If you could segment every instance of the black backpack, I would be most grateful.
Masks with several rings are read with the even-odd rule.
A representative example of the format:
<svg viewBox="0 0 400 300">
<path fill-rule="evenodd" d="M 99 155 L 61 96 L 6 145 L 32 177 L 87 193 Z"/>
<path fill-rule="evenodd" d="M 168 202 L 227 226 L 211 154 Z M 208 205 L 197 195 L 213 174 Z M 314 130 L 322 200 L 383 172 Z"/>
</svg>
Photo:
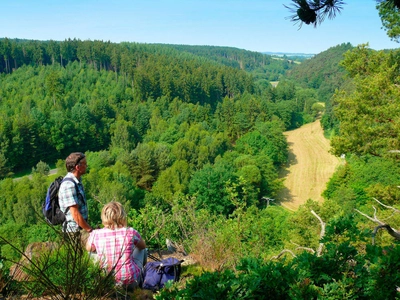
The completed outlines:
<svg viewBox="0 0 400 300">
<path fill-rule="evenodd" d="M 74 183 L 78 195 L 78 188 L 76 182 L 71 178 L 64 178 L 60 176 L 55 179 L 50 185 L 47 191 L 46 198 L 42 206 L 42 211 L 46 221 L 50 224 L 53 225 L 63 224 L 66 219 L 65 215 L 60 209 L 58 194 L 60 186 L 63 181 L 70 181 Z"/>
</svg>

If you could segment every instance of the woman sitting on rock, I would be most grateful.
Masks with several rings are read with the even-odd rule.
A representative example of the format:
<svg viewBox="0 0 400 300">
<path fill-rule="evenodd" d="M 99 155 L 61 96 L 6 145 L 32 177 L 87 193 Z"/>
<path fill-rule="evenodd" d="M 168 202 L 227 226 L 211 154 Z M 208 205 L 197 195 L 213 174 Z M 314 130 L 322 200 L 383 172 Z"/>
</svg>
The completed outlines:
<svg viewBox="0 0 400 300">
<path fill-rule="evenodd" d="M 145 264 L 147 257 L 146 245 L 140 234 L 134 229 L 127 226 L 127 215 L 121 203 L 117 202 L 110 202 L 103 207 L 101 214 L 101 218 L 104 228 L 92 231 L 87 241 L 86 248 L 88 251 L 97 253 L 97 257 L 101 265 L 108 271 L 114 273 L 115 278 L 117 285 L 122 285 L 131 290 L 141 283 L 141 273 Z"/>
</svg>

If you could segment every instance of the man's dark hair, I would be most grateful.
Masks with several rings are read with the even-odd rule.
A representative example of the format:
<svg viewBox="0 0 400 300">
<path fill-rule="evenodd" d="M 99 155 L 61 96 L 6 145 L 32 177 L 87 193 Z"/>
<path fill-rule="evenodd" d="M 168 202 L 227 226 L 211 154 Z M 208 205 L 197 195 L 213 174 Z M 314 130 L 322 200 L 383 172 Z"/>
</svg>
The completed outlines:
<svg viewBox="0 0 400 300">
<path fill-rule="evenodd" d="M 79 164 L 81 160 L 85 158 L 85 156 L 83 153 L 79 152 L 73 152 L 75 153 L 71 153 L 66 159 L 66 168 L 68 172 L 70 172 L 74 171 L 75 167 L 75 166 Z"/>
</svg>

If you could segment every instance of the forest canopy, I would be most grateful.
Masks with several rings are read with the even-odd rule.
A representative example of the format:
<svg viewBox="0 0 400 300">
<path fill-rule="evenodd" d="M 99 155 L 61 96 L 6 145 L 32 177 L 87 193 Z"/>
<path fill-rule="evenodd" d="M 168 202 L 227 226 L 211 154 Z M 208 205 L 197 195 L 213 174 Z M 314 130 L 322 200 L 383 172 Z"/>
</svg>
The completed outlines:
<svg viewBox="0 0 400 300">
<path fill-rule="evenodd" d="M 16 249 L 23 249 L 30 243 L 57 239 L 54 230 L 44 223 L 39 211 L 48 186 L 55 176 L 65 176 L 64 158 L 72 151 L 85 152 L 89 166 L 83 180 L 90 210 L 91 227 L 101 226 L 100 212 L 103 205 L 112 200 L 121 202 L 129 213 L 129 225 L 139 230 L 151 249 L 164 249 L 166 237 L 179 243 L 198 260 L 202 267 L 200 274 L 190 276 L 186 284 L 165 289 L 160 298 L 200 296 L 236 299 L 239 295 L 253 299 L 267 295 L 273 298 L 394 298 L 400 283 L 397 275 L 400 250 L 396 240 L 381 230 L 375 237 L 375 246 L 370 243 L 374 222 L 359 213 L 388 217 L 399 202 L 399 129 L 397 51 L 373 51 L 366 46 L 338 45 L 296 66 L 286 58 L 280 59 L 235 48 L 129 43 L 114 44 L 109 42 L 72 40 L 42 41 L 0 39 L 0 204 L 1 258 L 6 270 L 21 256 Z M 295 212 L 284 209 L 276 198 L 283 185 L 283 179 L 278 175 L 288 158 L 288 146 L 284 132 L 316 120 L 323 114 L 321 122 L 332 143 L 332 152 L 347 157 L 327 185 L 322 204 L 310 199 Z M 400 221 L 396 214 L 388 221 L 394 230 Z M 374 210 L 375 199 L 386 205 Z M 3 241 L 12 239 L 15 249 Z M 279 84 L 274 88 L 269 82 L 277 80 Z M 21 172 L 32 175 L 15 178 Z M 50 167 L 58 173 L 49 176 Z"/>
</svg>

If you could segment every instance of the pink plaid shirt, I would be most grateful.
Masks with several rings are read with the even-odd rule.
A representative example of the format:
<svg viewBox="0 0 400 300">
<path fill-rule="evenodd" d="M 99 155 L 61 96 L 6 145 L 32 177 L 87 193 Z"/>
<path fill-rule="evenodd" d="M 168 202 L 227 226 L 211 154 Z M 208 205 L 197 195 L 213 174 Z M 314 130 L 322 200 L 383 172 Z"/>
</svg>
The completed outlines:
<svg viewBox="0 0 400 300">
<path fill-rule="evenodd" d="M 140 269 L 134 262 L 132 255 L 136 244 L 141 240 L 141 236 L 135 229 L 123 227 L 114 230 L 105 228 L 95 230 L 90 234 L 89 241 L 95 248 L 99 259 L 103 267 L 110 271 L 115 267 L 114 272 L 115 278 L 117 283 L 129 284 L 137 280 L 140 274 Z"/>
</svg>

